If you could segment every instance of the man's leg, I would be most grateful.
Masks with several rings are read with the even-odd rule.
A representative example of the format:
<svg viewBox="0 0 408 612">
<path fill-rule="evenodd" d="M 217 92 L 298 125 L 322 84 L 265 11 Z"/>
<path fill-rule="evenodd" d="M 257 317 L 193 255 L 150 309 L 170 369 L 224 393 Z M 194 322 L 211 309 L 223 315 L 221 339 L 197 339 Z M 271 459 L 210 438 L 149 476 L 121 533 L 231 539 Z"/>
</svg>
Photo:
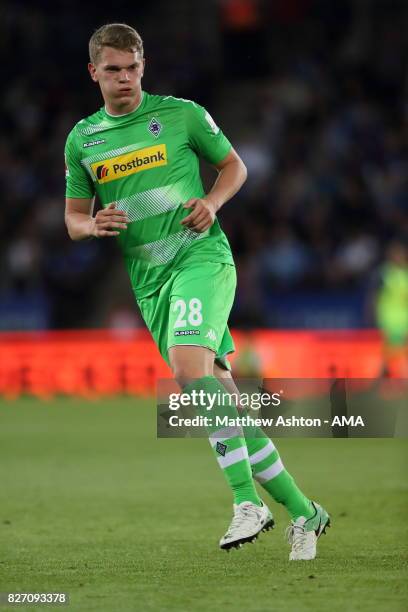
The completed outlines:
<svg viewBox="0 0 408 612">
<path fill-rule="evenodd" d="M 256 437 L 249 437 L 244 428 L 250 463 L 252 468 L 253 476 L 271 496 L 275 501 L 284 505 L 293 521 L 303 515 L 307 519 L 313 516 L 315 511 L 311 501 L 302 492 L 296 484 L 292 476 L 287 472 L 273 443 L 260 428 L 256 428 Z M 239 391 L 229 371 L 222 368 L 214 363 L 214 375 L 220 380 L 230 393 L 239 395 Z M 251 429 L 253 436 L 255 430 Z"/>
<path fill-rule="evenodd" d="M 246 443 L 242 428 L 223 428 L 215 426 L 209 429 L 211 443 L 219 464 L 232 490 L 234 499 L 234 517 L 229 529 L 220 542 L 221 548 L 227 549 L 255 539 L 260 532 L 273 526 L 273 520 L 268 508 L 260 500 L 253 481 Z M 169 348 L 169 360 L 174 376 L 184 393 L 201 392 L 217 397 L 226 393 L 226 389 L 213 374 L 214 352 L 202 346 L 178 345 Z M 239 416 L 236 407 L 231 401 L 228 405 L 214 406 L 212 417 L 217 411 L 220 415 L 235 419 Z M 206 406 L 198 407 L 199 412 L 207 415 Z"/>
<path fill-rule="evenodd" d="M 239 430 L 231 428 L 229 432 L 229 437 L 223 439 L 221 444 L 213 446 L 218 462 L 233 492 L 235 505 L 245 501 L 249 501 L 259 506 L 262 504 L 254 485 L 245 439 L 241 427 Z M 187 346 L 174 346 L 169 349 L 170 364 L 175 378 L 182 389 L 187 393 L 193 390 L 201 390 L 216 395 L 227 392 L 213 373 L 214 353 L 207 348 L 199 346 Z M 238 415 L 235 405 L 231 403 L 227 406 L 217 407 L 218 413 L 235 419 Z M 217 431 L 221 428 L 211 428 L 210 442 L 216 439 Z M 203 414 L 208 414 L 204 405 L 198 409 Z"/>
<path fill-rule="evenodd" d="M 330 524 L 330 517 L 324 508 L 308 499 L 299 489 L 290 474 L 285 470 L 278 453 L 271 440 L 259 428 L 256 432 L 251 427 L 251 435 L 246 438 L 250 461 L 254 476 L 276 501 L 283 504 L 291 516 L 292 520 L 287 532 L 289 544 L 292 545 L 288 560 L 310 560 L 315 558 L 317 551 L 317 540 Z M 239 394 L 239 390 L 236 386 L 230 372 L 214 364 L 214 373 L 223 383 L 230 393 Z"/>
</svg>

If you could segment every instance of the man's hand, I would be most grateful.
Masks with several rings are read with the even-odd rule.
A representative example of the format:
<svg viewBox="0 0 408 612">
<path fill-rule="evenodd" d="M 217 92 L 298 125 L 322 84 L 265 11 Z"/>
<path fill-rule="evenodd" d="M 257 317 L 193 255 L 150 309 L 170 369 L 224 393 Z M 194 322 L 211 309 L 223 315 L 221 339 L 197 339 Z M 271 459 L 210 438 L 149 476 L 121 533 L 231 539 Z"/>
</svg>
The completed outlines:
<svg viewBox="0 0 408 612">
<path fill-rule="evenodd" d="M 203 198 L 194 198 L 189 200 L 184 204 L 184 208 L 189 209 L 193 209 L 191 213 L 181 221 L 181 224 L 199 233 L 204 232 L 213 225 L 218 211 L 224 203 L 228 201 L 240 188 L 246 179 L 247 173 L 246 167 L 241 159 L 234 149 L 231 149 L 225 158 L 213 166 L 218 172 L 218 177 L 209 193 Z"/>
<path fill-rule="evenodd" d="M 210 228 L 214 223 L 216 216 L 216 207 L 212 202 L 206 199 L 198 198 L 194 198 L 189 200 L 184 204 L 184 208 L 189 209 L 193 209 L 191 213 L 181 221 L 181 224 L 196 232 L 201 233 Z"/>
<path fill-rule="evenodd" d="M 127 229 L 127 224 L 129 221 L 127 214 L 123 211 L 116 209 L 116 203 L 111 203 L 107 208 L 99 210 L 92 220 L 91 231 L 91 235 L 97 238 L 112 236 L 117 236 L 120 232 L 116 229 Z"/>
</svg>

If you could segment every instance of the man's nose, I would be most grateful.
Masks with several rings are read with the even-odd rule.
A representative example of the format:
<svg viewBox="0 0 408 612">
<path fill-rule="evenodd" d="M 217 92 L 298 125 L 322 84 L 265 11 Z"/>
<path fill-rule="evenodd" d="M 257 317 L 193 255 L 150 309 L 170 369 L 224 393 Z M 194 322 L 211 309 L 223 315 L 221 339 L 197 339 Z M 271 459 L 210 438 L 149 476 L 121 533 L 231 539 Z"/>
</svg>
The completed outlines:
<svg viewBox="0 0 408 612">
<path fill-rule="evenodd" d="M 119 78 L 120 82 L 128 82 L 130 79 L 128 71 L 125 69 L 124 69 L 120 71 Z"/>
</svg>

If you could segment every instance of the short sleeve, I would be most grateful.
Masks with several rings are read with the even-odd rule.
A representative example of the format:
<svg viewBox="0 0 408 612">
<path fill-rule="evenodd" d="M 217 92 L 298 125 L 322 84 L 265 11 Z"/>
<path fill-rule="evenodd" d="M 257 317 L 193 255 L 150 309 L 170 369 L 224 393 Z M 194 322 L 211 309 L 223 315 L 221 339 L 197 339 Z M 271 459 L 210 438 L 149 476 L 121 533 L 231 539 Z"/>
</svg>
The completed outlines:
<svg viewBox="0 0 408 612">
<path fill-rule="evenodd" d="M 65 147 L 65 165 L 66 187 L 66 198 L 94 198 L 95 190 L 91 179 L 86 172 L 85 168 L 81 164 L 79 152 L 75 142 L 75 135 L 74 130 L 68 136 Z"/>
<path fill-rule="evenodd" d="M 232 145 L 214 121 L 210 114 L 201 106 L 193 102 L 189 102 L 185 107 L 186 121 L 189 141 L 192 148 L 197 154 L 212 164 L 216 164 L 223 160 L 231 150 Z"/>
</svg>

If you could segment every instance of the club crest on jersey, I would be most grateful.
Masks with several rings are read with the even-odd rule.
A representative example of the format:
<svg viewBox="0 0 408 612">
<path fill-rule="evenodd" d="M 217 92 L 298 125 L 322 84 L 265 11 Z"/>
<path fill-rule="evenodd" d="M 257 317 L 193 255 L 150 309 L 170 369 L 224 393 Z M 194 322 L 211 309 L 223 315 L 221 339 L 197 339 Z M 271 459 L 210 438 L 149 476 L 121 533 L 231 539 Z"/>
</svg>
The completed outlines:
<svg viewBox="0 0 408 612">
<path fill-rule="evenodd" d="M 162 130 L 162 126 L 158 120 L 153 117 L 150 122 L 148 128 L 152 135 L 157 138 Z"/>
</svg>

